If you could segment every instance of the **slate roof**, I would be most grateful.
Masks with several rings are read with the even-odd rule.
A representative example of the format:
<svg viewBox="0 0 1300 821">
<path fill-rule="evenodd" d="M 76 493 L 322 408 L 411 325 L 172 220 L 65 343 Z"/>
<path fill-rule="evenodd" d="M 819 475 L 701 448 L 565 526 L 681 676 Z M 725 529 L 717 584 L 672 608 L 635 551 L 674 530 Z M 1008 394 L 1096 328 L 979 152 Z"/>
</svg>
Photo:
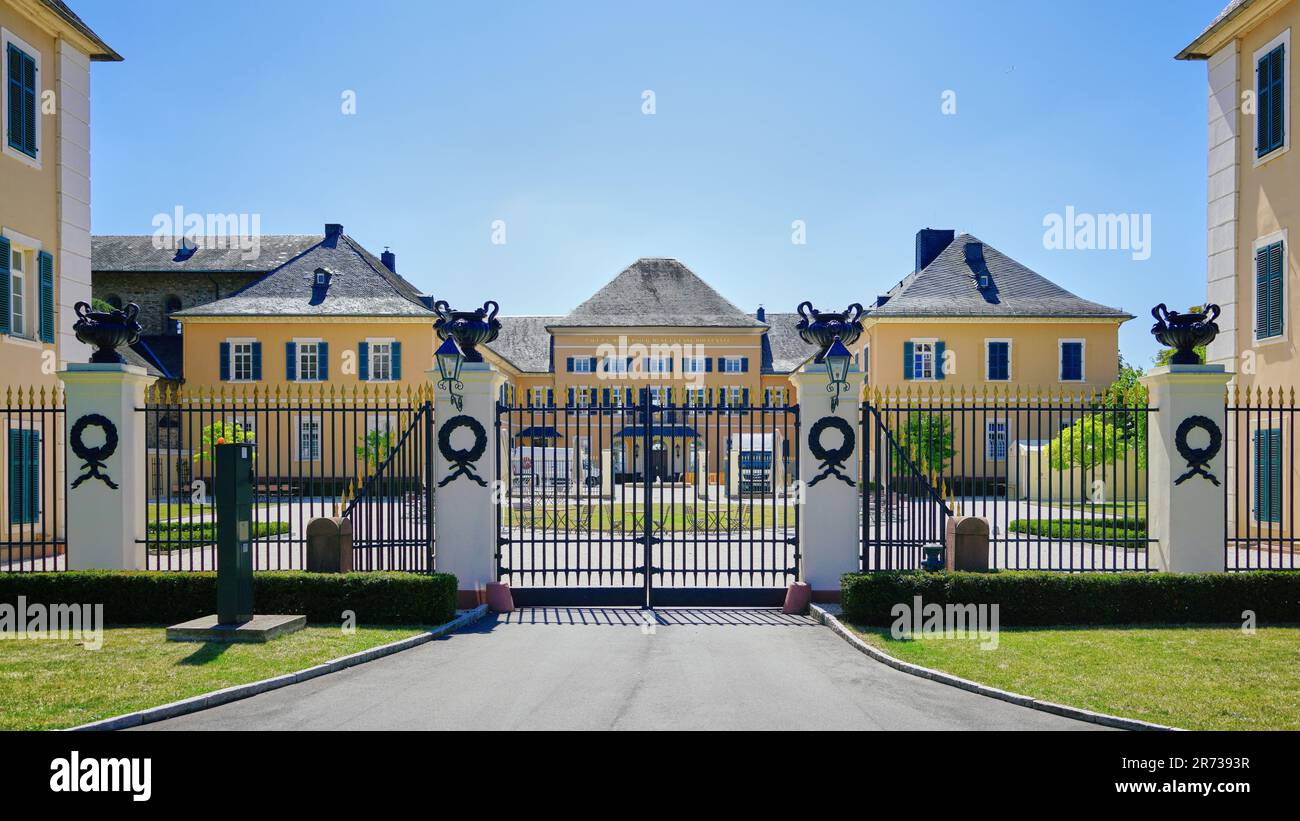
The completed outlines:
<svg viewBox="0 0 1300 821">
<path fill-rule="evenodd" d="M 230 244 L 229 239 L 219 243 L 216 238 L 200 237 L 197 242 L 198 247 L 192 255 L 178 261 L 176 249 L 156 248 L 153 235 L 103 235 L 92 237 L 92 271 L 109 272 L 139 272 L 246 273 L 264 273 L 278 267 L 319 242 L 321 235 L 264 235 L 260 237 L 257 258 L 245 259 L 246 252 L 238 247 L 224 248 L 219 246 Z"/>
<path fill-rule="evenodd" d="M 93 61 L 119 62 L 124 59 L 103 41 L 63 0 L 42 0 L 43 5 L 89 39 L 96 46 L 97 50 L 90 53 L 89 58 Z"/>
<path fill-rule="evenodd" d="M 725 327 L 732 328 L 763 327 L 761 323 L 726 299 L 678 260 L 669 258 L 643 258 L 636 261 L 566 316 L 553 323 L 551 327 Z"/>
<path fill-rule="evenodd" d="M 547 327 L 564 318 L 557 316 L 504 316 L 500 318 L 501 328 L 497 339 L 485 347 L 502 357 L 522 372 L 543 373 L 550 371 L 551 362 L 550 351 L 551 337 Z"/>
<path fill-rule="evenodd" d="M 178 380 L 183 378 L 183 338 L 177 334 L 165 335 L 142 335 L 137 343 L 131 348 L 135 353 L 150 364 L 162 378 Z"/>
<path fill-rule="evenodd" d="M 1200 35 L 1177 55 L 1175 59 L 1207 59 L 1210 55 L 1199 51 L 1198 47 L 1203 40 L 1246 10 L 1254 0 L 1231 0 L 1226 5 Z"/>
<path fill-rule="evenodd" d="M 762 372 L 779 373 L 789 373 L 794 371 L 808 359 L 817 353 L 816 347 L 804 341 L 798 334 L 797 327 L 800 317 L 797 313 L 779 313 L 767 312 L 766 318 L 769 329 L 762 339 Z"/>
<path fill-rule="evenodd" d="M 973 236 L 962 233 L 921 271 L 910 274 L 887 293 L 888 299 L 884 304 L 867 310 L 867 318 L 898 317 L 1023 317 L 1132 319 L 1132 315 L 1122 310 L 1086 300 L 1064 289 Z M 982 254 L 994 285 L 989 293 L 976 288 L 972 266 L 967 263 L 965 247 L 968 243 L 982 243 Z"/>
<path fill-rule="evenodd" d="M 174 317 L 216 316 L 428 316 L 432 322 L 435 315 L 422 301 L 420 292 L 345 234 L 318 239 L 312 246 L 229 297 L 173 313 Z M 319 267 L 329 271 L 332 276 L 328 288 L 319 289 L 314 286 L 314 273 Z"/>
</svg>

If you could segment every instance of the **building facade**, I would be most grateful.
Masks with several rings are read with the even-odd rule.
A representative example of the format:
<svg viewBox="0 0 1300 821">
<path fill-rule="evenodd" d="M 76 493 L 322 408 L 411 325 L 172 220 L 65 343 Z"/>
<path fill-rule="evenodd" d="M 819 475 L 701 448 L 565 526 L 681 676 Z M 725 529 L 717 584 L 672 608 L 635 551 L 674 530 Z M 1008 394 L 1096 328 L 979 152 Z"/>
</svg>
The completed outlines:
<svg viewBox="0 0 1300 821">
<path fill-rule="evenodd" d="M 36 406 L 50 406 L 59 382 L 56 372 L 67 362 L 85 362 L 90 352 L 74 335 L 75 303 L 90 300 L 91 153 L 90 106 L 91 63 L 123 59 L 59 0 L 0 0 L 0 201 L 0 361 L 4 361 L 4 435 L 0 442 L 0 520 L 7 524 L 10 538 L 49 536 L 62 526 L 53 514 L 55 496 L 61 493 L 60 433 L 52 414 L 39 412 Z"/>
</svg>

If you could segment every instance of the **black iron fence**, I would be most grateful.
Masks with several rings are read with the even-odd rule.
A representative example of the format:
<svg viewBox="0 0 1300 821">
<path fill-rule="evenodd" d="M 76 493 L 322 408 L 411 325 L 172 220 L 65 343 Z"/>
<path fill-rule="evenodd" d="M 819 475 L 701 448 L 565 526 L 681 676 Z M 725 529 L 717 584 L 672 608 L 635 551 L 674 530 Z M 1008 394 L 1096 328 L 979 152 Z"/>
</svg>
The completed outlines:
<svg viewBox="0 0 1300 821">
<path fill-rule="evenodd" d="M 1295 488 L 1299 474 L 1294 446 L 1296 414 L 1294 387 L 1287 391 L 1259 388 L 1243 390 L 1239 386 L 1232 389 L 1227 398 L 1225 433 L 1226 468 L 1225 507 L 1225 566 L 1229 571 L 1258 569 L 1297 570 Z"/>
<path fill-rule="evenodd" d="M 498 574 L 516 589 L 516 601 L 546 602 L 549 589 L 554 600 L 633 604 L 691 603 L 692 590 L 714 602 L 771 604 L 798 575 L 798 408 L 652 404 L 644 391 L 639 402 L 632 406 L 498 407 L 498 478 L 500 482 Z"/>
<path fill-rule="evenodd" d="M 427 482 L 431 416 L 431 390 L 381 386 L 343 390 L 330 386 L 303 383 L 285 389 L 243 385 L 220 391 L 150 388 L 144 409 L 149 472 L 146 484 L 146 567 L 159 570 L 215 570 L 216 515 L 212 469 L 213 444 L 252 442 L 255 462 L 253 521 L 254 568 L 260 571 L 306 568 L 306 527 L 317 517 L 346 517 L 352 522 L 354 535 L 353 564 L 356 569 L 428 570 L 433 556 L 432 495 Z"/>
<path fill-rule="evenodd" d="M 0 536 L 0 572 L 54 571 L 66 569 L 65 458 L 65 414 L 62 391 L 55 388 L 8 388 L 0 412 L 5 430 L 0 461 L 5 466 L 0 499 L 0 520 L 5 524 Z"/>
<path fill-rule="evenodd" d="M 990 568 L 1075 571 L 1148 569 L 1147 483 L 1146 442 L 1150 408 L 1139 388 L 1124 395 L 1061 388 L 1037 391 L 933 387 L 872 393 L 862 411 L 862 565 L 865 570 L 911 569 L 921 566 L 927 546 L 942 544 L 950 517 L 967 515 L 985 518 L 990 523 Z"/>
</svg>

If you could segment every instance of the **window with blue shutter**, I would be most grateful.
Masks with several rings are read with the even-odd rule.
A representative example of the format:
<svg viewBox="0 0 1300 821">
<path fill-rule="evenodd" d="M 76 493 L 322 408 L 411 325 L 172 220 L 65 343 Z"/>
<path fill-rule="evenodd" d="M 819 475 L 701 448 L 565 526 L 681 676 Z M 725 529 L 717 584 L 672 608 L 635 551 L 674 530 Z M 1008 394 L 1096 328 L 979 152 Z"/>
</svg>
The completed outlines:
<svg viewBox="0 0 1300 821">
<path fill-rule="evenodd" d="M 37 75 L 36 60 L 10 42 L 7 46 L 8 78 L 8 127 L 7 142 L 10 147 L 33 158 L 37 157 L 38 149 L 36 135 L 38 111 Z"/>
<path fill-rule="evenodd" d="M 1284 146 L 1285 142 L 1286 97 L 1285 84 L 1285 44 L 1281 44 L 1262 57 L 1257 64 L 1257 104 L 1256 108 L 1257 144 L 1257 157 L 1262 157 Z"/>
<path fill-rule="evenodd" d="M 945 352 L 946 346 L 944 341 L 939 340 L 934 343 L 934 356 L 933 371 L 935 380 L 944 380 L 946 376 L 946 369 Z"/>
<path fill-rule="evenodd" d="M 219 346 L 219 377 L 221 381 L 230 381 L 231 377 L 231 344 L 228 342 L 221 342 Z"/>
<path fill-rule="evenodd" d="M 1254 514 L 1256 522 L 1276 523 L 1282 521 L 1282 429 L 1262 429 L 1256 431 L 1254 436 L 1255 452 L 1254 476 L 1255 480 Z"/>
<path fill-rule="evenodd" d="M 391 367 L 392 375 L 391 377 L 393 381 L 399 381 L 402 377 L 401 343 L 394 340 L 391 344 L 391 351 L 392 363 Z"/>
<path fill-rule="evenodd" d="M 914 343 L 910 341 L 905 341 L 903 347 L 903 376 L 904 380 L 909 380 L 913 379 L 914 355 Z"/>
<path fill-rule="evenodd" d="M 1284 330 L 1285 298 L 1284 289 L 1284 246 L 1282 242 L 1276 242 L 1256 250 L 1255 337 L 1258 341 L 1281 336 Z"/>
<path fill-rule="evenodd" d="M 11 525 L 29 524 L 36 523 L 39 518 L 40 467 L 39 463 L 40 449 L 39 431 L 14 428 L 9 430 L 9 520 Z"/>
<path fill-rule="evenodd" d="M 38 253 L 39 295 L 39 338 L 41 342 L 52 344 L 55 340 L 54 264 L 52 255 L 44 251 Z"/>
<path fill-rule="evenodd" d="M 1010 357 L 1010 343 L 1003 341 L 989 341 L 988 346 L 988 352 L 987 381 L 1008 381 L 1010 377 L 1009 363 Z"/>
<path fill-rule="evenodd" d="M 252 342 L 252 381 L 260 381 L 262 378 L 262 346 L 260 342 Z"/>
<path fill-rule="evenodd" d="M 1083 352 L 1084 344 L 1079 341 L 1062 341 L 1060 348 L 1060 381 L 1080 381 L 1084 380 Z"/>
<path fill-rule="evenodd" d="M 10 302 L 11 268 L 11 244 L 7 238 L 0 237 L 0 333 L 8 334 L 10 330 L 11 307 Z"/>
<path fill-rule="evenodd" d="M 318 343 L 318 361 L 319 377 L 321 381 L 328 381 L 329 377 L 329 361 L 328 342 L 322 341 Z"/>
<path fill-rule="evenodd" d="M 364 341 L 358 342 L 358 376 L 359 380 L 364 382 L 369 380 L 369 343 Z"/>
</svg>

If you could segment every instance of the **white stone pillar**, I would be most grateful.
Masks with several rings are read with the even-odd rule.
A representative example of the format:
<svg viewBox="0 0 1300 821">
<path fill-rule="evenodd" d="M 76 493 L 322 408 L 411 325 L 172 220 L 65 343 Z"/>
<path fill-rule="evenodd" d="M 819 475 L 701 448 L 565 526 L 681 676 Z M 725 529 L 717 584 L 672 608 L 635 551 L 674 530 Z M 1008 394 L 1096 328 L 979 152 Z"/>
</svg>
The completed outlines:
<svg viewBox="0 0 1300 821">
<path fill-rule="evenodd" d="M 1148 437 L 1148 466 L 1149 488 L 1147 510 L 1149 533 L 1156 542 L 1150 546 L 1149 563 L 1154 570 L 1183 573 L 1225 571 L 1225 507 L 1226 475 L 1225 387 L 1232 375 L 1221 365 L 1171 365 L 1154 368 L 1140 381 L 1148 387 L 1151 406 L 1158 409 L 1150 414 Z M 1218 434 L 1220 447 L 1198 472 L 1178 450 L 1179 427 L 1187 424 L 1184 444 L 1194 452 L 1210 447 L 1212 434 L 1200 425 L 1188 421 L 1200 416 Z"/>
<path fill-rule="evenodd" d="M 800 409 L 799 478 L 803 496 L 798 538 L 802 556 L 801 579 L 810 585 L 814 601 L 839 601 L 841 574 L 858 571 L 860 564 L 860 497 L 858 484 L 861 447 L 860 400 L 864 376 L 855 366 L 848 374 L 849 388 L 839 395 L 838 408 L 831 410 L 831 393 L 827 390 L 830 380 L 824 365 L 811 363 L 792 375 Z M 811 453 L 814 446 L 831 456 L 844 456 L 838 464 L 827 462 Z"/>
<path fill-rule="evenodd" d="M 145 389 L 155 381 L 143 368 L 122 364 L 71 363 L 59 375 L 65 386 L 67 468 L 65 476 L 68 569 L 73 570 L 92 569 L 145 570 L 145 551 L 147 452 L 144 415 L 136 410 L 143 407 Z M 110 453 L 102 451 L 108 443 L 107 423 L 118 438 Z M 90 462 L 74 451 L 78 443 L 90 451 Z"/>
<path fill-rule="evenodd" d="M 458 410 L 445 389 L 436 386 L 440 376 L 436 369 L 427 372 L 435 386 L 435 435 L 434 450 L 436 571 L 455 575 L 458 580 L 458 606 L 467 607 L 477 603 L 477 591 L 490 582 L 496 581 L 496 555 L 498 533 L 494 489 L 497 476 L 497 451 L 495 410 L 500 388 L 506 380 L 499 370 L 487 364 L 466 362 L 461 371 L 463 408 Z M 454 461 L 441 451 L 442 430 L 452 427 L 447 441 L 451 455 L 465 457 L 472 454 L 480 431 L 474 427 L 475 421 L 481 429 L 483 452 L 473 461 Z"/>
</svg>

